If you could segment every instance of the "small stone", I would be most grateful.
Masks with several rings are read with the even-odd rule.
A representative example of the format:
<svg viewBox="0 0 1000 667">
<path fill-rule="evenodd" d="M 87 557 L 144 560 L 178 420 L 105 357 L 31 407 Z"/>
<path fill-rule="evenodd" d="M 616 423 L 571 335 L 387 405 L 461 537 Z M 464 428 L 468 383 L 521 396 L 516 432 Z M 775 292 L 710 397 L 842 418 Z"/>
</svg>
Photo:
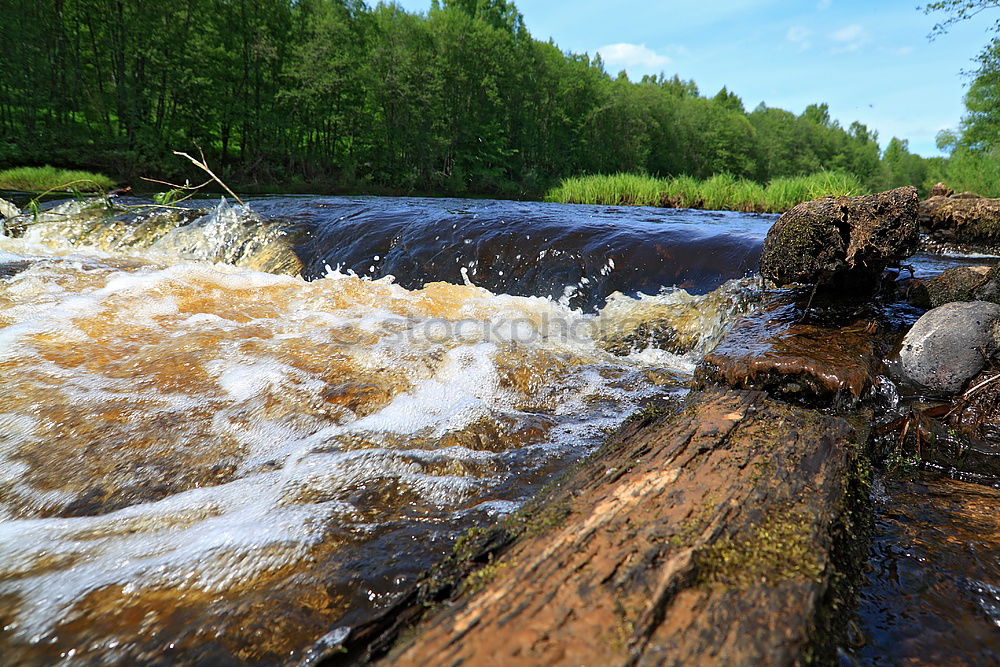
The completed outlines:
<svg viewBox="0 0 1000 667">
<path fill-rule="evenodd" d="M 982 301 L 950 303 L 931 310 L 918 320 L 904 338 L 900 355 L 902 371 L 910 380 L 932 391 L 951 394 L 961 391 L 968 381 L 980 372 L 997 347 L 996 333 L 1000 312 L 1000 305 Z"/>
<path fill-rule="evenodd" d="M 929 196 L 932 197 L 938 196 L 947 197 L 951 196 L 955 192 L 950 188 L 946 184 L 942 182 L 938 182 L 930 189 Z"/>
</svg>

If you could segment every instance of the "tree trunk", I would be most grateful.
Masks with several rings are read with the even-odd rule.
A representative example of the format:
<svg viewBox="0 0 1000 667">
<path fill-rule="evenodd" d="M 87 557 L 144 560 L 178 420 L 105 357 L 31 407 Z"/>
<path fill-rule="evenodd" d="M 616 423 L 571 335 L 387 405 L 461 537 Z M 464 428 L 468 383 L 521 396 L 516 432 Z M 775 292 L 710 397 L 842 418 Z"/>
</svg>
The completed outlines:
<svg viewBox="0 0 1000 667">
<path fill-rule="evenodd" d="M 471 665 L 782 664 L 833 659 L 833 637 L 824 613 L 842 591 L 844 554 L 857 542 L 857 510 L 866 499 L 856 445 L 868 437 L 846 419 L 776 402 L 761 392 L 719 389 L 692 395 L 680 413 L 627 425 L 592 457 L 572 471 L 540 501 L 507 520 L 504 526 L 458 543 L 453 560 L 424 579 L 423 588 L 369 628 L 356 628 L 344 653 L 330 655 L 328 665 L 378 659 L 402 627 L 447 590 L 445 571 L 457 573 L 457 598 L 433 612 L 384 661 L 396 665 Z"/>
</svg>

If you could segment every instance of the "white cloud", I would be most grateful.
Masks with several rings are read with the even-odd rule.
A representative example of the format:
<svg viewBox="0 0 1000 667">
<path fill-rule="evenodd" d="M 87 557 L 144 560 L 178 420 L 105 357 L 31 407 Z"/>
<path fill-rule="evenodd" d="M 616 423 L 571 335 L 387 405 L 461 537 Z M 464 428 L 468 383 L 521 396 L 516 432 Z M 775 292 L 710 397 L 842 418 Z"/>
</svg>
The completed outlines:
<svg viewBox="0 0 1000 667">
<path fill-rule="evenodd" d="M 786 39 L 799 47 L 800 51 L 808 50 L 812 45 L 810 39 L 811 31 L 805 27 L 796 25 L 789 28 L 786 34 Z"/>
<path fill-rule="evenodd" d="M 831 33 L 830 39 L 838 45 L 833 49 L 833 53 L 848 53 L 858 51 L 871 40 L 866 30 L 859 24 L 852 24 Z"/>
<path fill-rule="evenodd" d="M 667 56 L 660 54 L 643 44 L 618 43 L 600 47 L 597 51 L 606 64 L 624 67 L 656 68 L 666 66 L 673 61 Z"/>
</svg>

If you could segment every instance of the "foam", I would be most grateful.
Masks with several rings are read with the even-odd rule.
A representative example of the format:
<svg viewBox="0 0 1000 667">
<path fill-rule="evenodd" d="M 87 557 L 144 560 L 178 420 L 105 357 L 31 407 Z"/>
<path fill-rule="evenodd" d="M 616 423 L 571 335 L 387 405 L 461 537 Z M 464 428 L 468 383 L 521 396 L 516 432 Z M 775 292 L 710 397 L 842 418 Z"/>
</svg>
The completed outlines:
<svg viewBox="0 0 1000 667">
<path fill-rule="evenodd" d="M 714 296 L 694 297 L 680 290 L 635 299 L 616 293 L 600 313 L 586 315 L 563 300 L 497 295 L 472 283 L 475 267 L 463 268 L 464 285 L 433 284 L 408 292 L 388 277 L 370 281 L 329 266 L 325 278 L 312 282 L 212 263 L 219 253 L 204 251 L 205 263 L 189 259 L 214 243 L 230 243 L 250 213 L 220 206 L 183 234 L 131 257 L 104 251 L 44 247 L 41 226 L 23 239 L 2 238 L 0 256 L 40 260 L 0 286 L 0 298 L 10 325 L 0 329 L 0 361 L 8 365 L 0 405 L 18 405 L 0 418 L 0 575 L 0 592 L 22 596 L 11 630 L 20 639 L 41 641 L 72 613 L 77 601 L 102 588 L 121 585 L 129 595 L 165 588 L 223 594 L 254 585 L 265 574 L 291 567 L 307 568 L 332 529 L 361 536 L 405 517 L 408 504 L 445 519 L 473 510 L 501 516 L 515 510 L 521 499 L 510 483 L 511 475 L 530 475 L 584 455 L 635 408 L 664 389 L 651 383 L 644 372 L 651 367 L 685 375 L 728 324 L 745 283 L 731 284 Z M 61 519 L 50 516 L 83 494 L 88 483 L 153 483 L 142 476 L 78 481 L 72 468 L 82 460 L 114 475 L 157 462 L 209 467 L 225 463 L 227 472 L 166 496 L 94 516 Z M 607 332 L 653 317 L 677 322 L 698 334 L 699 345 L 683 356 L 649 347 L 618 357 L 603 349 Z M 45 488 L 32 480 L 47 471 L 26 463 L 25 452 L 66 473 Z M 518 423 L 535 425 L 529 435 L 515 437 Z M 471 448 L 480 435 L 496 450 Z M 73 459 L 97 445 L 95 459 Z M 363 489 L 384 505 L 370 506 Z"/>
</svg>

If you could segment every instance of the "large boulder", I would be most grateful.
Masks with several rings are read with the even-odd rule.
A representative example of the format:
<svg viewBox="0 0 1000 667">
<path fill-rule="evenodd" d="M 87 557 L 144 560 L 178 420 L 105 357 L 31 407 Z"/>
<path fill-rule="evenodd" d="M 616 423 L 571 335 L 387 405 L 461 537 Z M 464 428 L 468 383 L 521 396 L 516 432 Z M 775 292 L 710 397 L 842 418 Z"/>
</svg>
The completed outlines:
<svg viewBox="0 0 1000 667">
<path fill-rule="evenodd" d="M 882 193 L 858 197 L 831 197 L 799 204 L 781 216 L 767 235 L 760 263 L 762 275 L 780 285 L 796 283 L 815 284 L 819 286 L 855 289 L 869 289 L 874 287 L 885 268 L 914 253 L 919 240 L 917 222 L 918 197 L 915 187 L 904 187 Z"/>
<path fill-rule="evenodd" d="M 950 303 L 929 311 L 919 319 L 904 338 L 900 354 L 901 370 L 909 380 L 934 392 L 953 394 L 961 391 L 968 381 L 979 373 L 996 350 L 998 327 L 1000 323 L 1000 305 L 982 300 L 962 303 Z"/>
</svg>

